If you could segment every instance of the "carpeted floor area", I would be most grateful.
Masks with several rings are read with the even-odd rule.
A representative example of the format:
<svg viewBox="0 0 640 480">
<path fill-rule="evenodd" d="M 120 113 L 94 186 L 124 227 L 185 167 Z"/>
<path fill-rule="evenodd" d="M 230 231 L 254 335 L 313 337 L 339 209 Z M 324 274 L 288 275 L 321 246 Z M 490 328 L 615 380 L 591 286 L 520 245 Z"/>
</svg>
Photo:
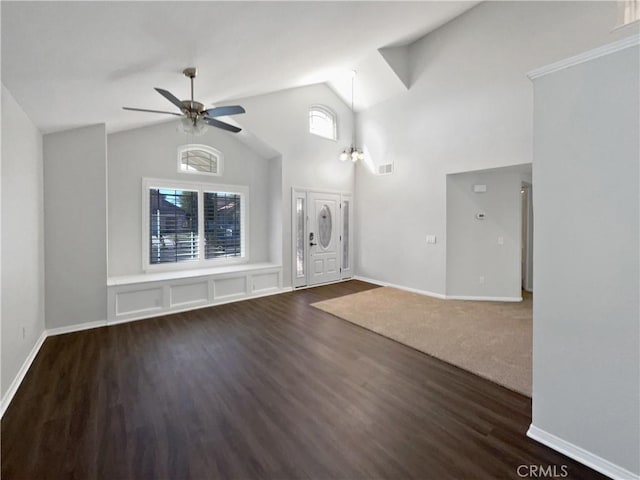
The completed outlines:
<svg viewBox="0 0 640 480">
<path fill-rule="evenodd" d="M 312 306 L 467 370 L 520 393 L 531 396 L 532 371 L 532 298 L 530 294 L 525 295 L 523 302 L 498 302 L 442 300 L 389 287 L 382 287 L 315 303 Z"/>
</svg>

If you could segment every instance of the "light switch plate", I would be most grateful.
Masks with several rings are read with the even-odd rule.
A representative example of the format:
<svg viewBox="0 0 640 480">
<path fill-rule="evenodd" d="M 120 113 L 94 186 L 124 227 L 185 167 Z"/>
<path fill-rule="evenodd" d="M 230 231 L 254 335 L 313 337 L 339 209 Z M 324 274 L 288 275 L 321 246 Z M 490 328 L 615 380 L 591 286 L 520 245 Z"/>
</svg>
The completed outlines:
<svg viewBox="0 0 640 480">
<path fill-rule="evenodd" d="M 427 234 L 426 239 L 427 244 L 436 244 L 436 235 L 428 235 Z"/>
</svg>

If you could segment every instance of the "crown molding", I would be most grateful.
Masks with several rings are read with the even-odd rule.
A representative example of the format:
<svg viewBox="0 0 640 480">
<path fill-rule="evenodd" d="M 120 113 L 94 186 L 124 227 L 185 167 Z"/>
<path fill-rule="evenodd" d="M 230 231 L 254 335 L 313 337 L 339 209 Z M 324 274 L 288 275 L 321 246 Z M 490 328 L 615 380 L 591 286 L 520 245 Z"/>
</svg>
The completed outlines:
<svg viewBox="0 0 640 480">
<path fill-rule="evenodd" d="M 533 70 L 527 73 L 527 77 L 531 80 L 580 64 L 603 56 L 608 55 L 627 48 L 640 45 L 640 34 L 635 34 L 620 40 L 588 51 Z"/>
</svg>

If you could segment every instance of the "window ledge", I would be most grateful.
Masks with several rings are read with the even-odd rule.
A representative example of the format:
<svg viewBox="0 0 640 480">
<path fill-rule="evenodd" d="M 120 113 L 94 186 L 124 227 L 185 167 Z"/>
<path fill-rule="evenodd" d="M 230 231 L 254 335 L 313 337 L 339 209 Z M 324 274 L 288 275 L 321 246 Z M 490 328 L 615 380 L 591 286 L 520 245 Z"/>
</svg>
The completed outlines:
<svg viewBox="0 0 640 480">
<path fill-rule="evenodd" d="M 161 272 L 109 277 L 107 280 L 107 286 L 115 286 L 128 285 L 149 282 L 170 280 L 215 275 L 221 275 L 231 273 L 262 270 L 268 269 L 281 268 L 281 264 L 269 263 L 248 263 L 199 269 L 165 271 Z"/>
</svg>

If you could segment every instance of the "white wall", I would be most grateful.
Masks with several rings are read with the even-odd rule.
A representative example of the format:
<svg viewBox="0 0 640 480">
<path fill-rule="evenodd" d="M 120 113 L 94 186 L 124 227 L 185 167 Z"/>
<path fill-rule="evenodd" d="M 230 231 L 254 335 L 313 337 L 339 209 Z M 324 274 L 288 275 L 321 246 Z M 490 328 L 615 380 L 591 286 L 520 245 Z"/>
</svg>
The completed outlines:
<svg viewBox="0 0 640 480">
<path fill-rule="evenodd" d="M 272 241 L 270 215 L 272 200 L 270 196 L 272 167 L 278 168 L 279 165 L 261 157 L 238 140 L 234 134 L 211 127 L 204 135 L 199 137 L 187 136 L 177 130 L 178 122 L 168 122 L 152 126 L 125 131 L 108 135 L 108 270 L 109 276 L 129 275 L 142 273 L 142 177 L 220 184 L 249 186 L 249 256 L 252 263 L 269 261 Z M 188 143 L 204 144 L 214 147 L 224 155 L 224 167 L 222 176 L 201 175 L 178 173 L 177 148 Z"/>
<path fill-rule="evenodd" d="M 517 168 L 506 167 L 493 170 L 447 175 L 447 185 L 446 292 L 447 296 L 488 297 L 517 300 L 521 298 L 521 245 L 522 241 L 521 218 L 522 203 L 521 194 L 521 175 Z M 486 186 L 486 193 L 475 193 L 473 188 L 475 184 Z M 485 217 L 482 221 L 475 217 L 479 213 L 484 213 Z"/>
<path fill-rule="evenodd" d="M 2 370 L 1 394 L 3 398 L 26 358 L 45 329 L 44 304 L 44 237 L 42 137 L 40 133 L 13 98 L 8 90 L 2 84 L 2 164 L 1 171 L 2 213 L 1 218 L 3 238 L 1 251 L 2 271 L 2 312 L 1 335 L 2 343 L 1 358 Z"/>
<path fill-rule="evenodd" d="M 282 158 L 278 156 L 269 160 L 269 213 L 268 217 L 270 238 L 269 245 L 270 246 L 269 257 L 270 261 L 277 264 L 282 265 L 283 259 L 283 240 L 282 236 L 283 230 L 283 220 L 282 215 L 284 199 L 282 195 Z"/>
<path fill-rule="evenodd" d="M 104 124 L 44 135 L 44 151 L 45 257 L 46 324 L 48 329 L 89 322 L 106 322 L 106 134 Z"/>
<path fill-rule="evenodd" d="M 291 89 L 265 95 L 237 100 L 248 112 L 237 120 L 259 138 L 281 153 L 282 169 L 282 196 L 283 280 L 284 286 L 291 286 L 291 198 L 291 187 L 315 188 L 327 190 L 352 192 L 354 188 L 354 166 L 349 162 L 344 164 L 338 160 L 339 153 L 351 143 L 352 119 L 349 108 L 325 85 L 314 85 L 306 87 Z M 329 106 L 338 115 L 338 142 L 310 135 L 308 129 L 308 108 L 315 103 Z"/>
<path fill-rule="evenodd" d="M 639 179 L 640 171 L 640 50 L 637 46 L 539 78 L 535 82 L 535 108 L 533 180 L 534 184 L 535 238 L 533 389 L 533 425 L 633 473 L 640 474 L 640 279 Z M 630 478 L 629 474 L 620 474 L 619 478 Z"/>
<path fill-rule="evenodd" d="M 375 176 L 363 165 L 358 165 L 356 175 L 356 220 L 357 224 L 356 271 L 360 275 L 436 293 L 444 293 L 446 286 L 446 174 L 532 162 L 533 89 L 525 74 L 534 68 L 630 34 L 633 27 L 612 32 L 616 19 L 616 2 L 484 2 L 410 46 L 411 85 L 408 91 L 359 114 L 358 119 L 359 135 L 375 164 L 394 163 L 394 175 Z M 438 242 L 434 247 L 425 243 L 426 234 L 437 234 Z"/>
</svg>

